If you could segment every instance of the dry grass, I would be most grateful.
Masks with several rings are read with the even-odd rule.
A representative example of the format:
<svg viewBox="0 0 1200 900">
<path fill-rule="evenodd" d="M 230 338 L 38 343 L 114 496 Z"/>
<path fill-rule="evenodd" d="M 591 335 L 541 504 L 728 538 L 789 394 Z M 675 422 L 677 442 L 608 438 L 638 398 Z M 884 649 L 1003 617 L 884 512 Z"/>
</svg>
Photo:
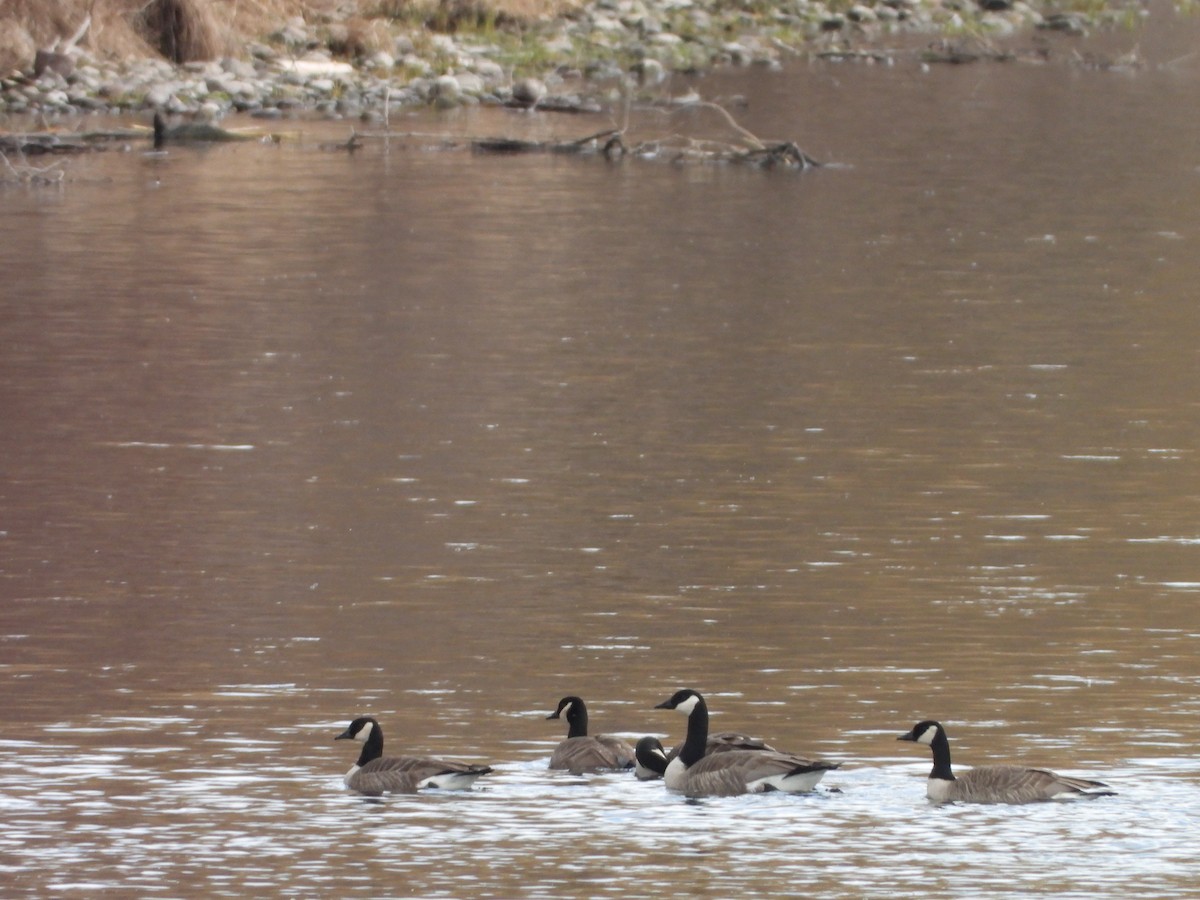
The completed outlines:
<svg viewBox="0 0 1200 900">
<path fill-rule="evenodd" d="M 0 74 L 31 67 L 36 50 L 68 38 L 90 14 L 92 25 L 80 44 L 101 58 L 121 58 L 158 55 L 177 61 L 241 54 L 246 42 L 263 38 L 291 18 L 299 17 L 311 24 L 335 24 L 348 33 L 349 45 L 342 49 L 349 55 L 376 43 L 379 35 L 397 21 L 450 31 L 484 25 L 520 24 L 561 13 L 577 5 L 581 0 L 0 0 Z"/>
<path fill-rule="evenodd" d="M 222 48 L 217 22 L 211 7 L 202 0 L 151 0 L 133 18 L 134 27 L 166 58 L 177 63 L 215 58 Z"/>
</svg>

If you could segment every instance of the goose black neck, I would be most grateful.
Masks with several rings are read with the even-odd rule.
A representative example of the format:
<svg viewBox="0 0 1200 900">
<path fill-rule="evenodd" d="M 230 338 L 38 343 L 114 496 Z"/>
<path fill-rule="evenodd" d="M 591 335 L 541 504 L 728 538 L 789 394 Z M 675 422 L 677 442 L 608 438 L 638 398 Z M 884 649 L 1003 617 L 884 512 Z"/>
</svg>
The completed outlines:
<svg viewBox="0 0 1200 900">
<path fill-rule="evenodd" d="M 588 712 L 582 700 L 575 700 L 571 705 L 566 716 L 569 727 L 568 738 L 583 737 L 588 736 Z"/>
<path fill-rule="evenodd" d="M 933 757 L 933 766 L 929 778 L 951 781 L 955 780 L 951 767 L 951 757 L 948 739 L 943 729 L 939 727 L 936 735 L 930 745 Z"/>
<path fill-rule="evenodd" d="M 383 754 L 383 736 L 381 728 L 378 723 L 374 723 L 365 741 L 357 765 L 362 766 L 375 759 L 380 758 Z"/>
<path fill-rule="evenodd" d="M 707 742 L 709 726 L 709 716 L 706 704 L 703 698 L 697 695 L 697 702 L 688 716 L 688 722 L 686 739 L 680 752 L 679 757 L 684 766 L 689 767 L 699 761 L 704 755 Z"/>
</svg>

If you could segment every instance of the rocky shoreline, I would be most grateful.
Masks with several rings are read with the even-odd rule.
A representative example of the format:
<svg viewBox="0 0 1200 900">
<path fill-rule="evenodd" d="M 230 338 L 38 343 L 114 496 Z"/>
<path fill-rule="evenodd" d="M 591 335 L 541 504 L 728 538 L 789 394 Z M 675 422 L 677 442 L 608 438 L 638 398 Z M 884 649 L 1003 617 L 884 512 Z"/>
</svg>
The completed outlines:
<svg viewBox="0 0 1200 900">
<path fill-rule="evenodd" d="M 333 52 L 348 45 L 350 25 L 333 19 L 315 23 L 293 18 L 236 57 L 175 65 L 161 59 L 113 61 L 95 59 L 83 48 L 66 57 L 41 59 L 37 69 L 0 78 L 0 113 L 56 118 L 92 114 L 134 114 L 152 110 L 213 121 L 235 111 L 266 119 L 310 113 L 334 118 L 384 119 L 392 107 L 428 105 L 444 108 L 481 103 L 557 105 L 558 109 L 585 109 L 616 98 L 632 84 L 650 90 L 676 71 L 695 71 L 722 65 L 776 67 L 789 57 L 821 54 L 887 61 L 889 41 L 954 38 L 949 47 L 991 47 L 991 42 L 1040 28 L 1072 33 L 1137 13 L 1110 11 L 1102 14 L 1044 13 L 1020 0 L 792 0 L 731 4 L 718 0 L 592 0 L 566 18 L 538 22 L 516 31 L 495 25 L 438 34 L 418 25 L 391 23 L 382 48 L 358 52 L 352 61 Z"/>
</svg>

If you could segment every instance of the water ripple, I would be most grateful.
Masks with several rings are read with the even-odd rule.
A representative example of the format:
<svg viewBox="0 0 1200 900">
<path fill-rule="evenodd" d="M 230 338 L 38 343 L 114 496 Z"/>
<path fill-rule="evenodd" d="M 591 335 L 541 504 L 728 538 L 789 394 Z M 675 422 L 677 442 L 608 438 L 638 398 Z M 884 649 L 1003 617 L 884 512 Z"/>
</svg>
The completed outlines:
<svg viewBox="0 0 1200 900">
<path fill-rule="evenodd" d="M 625 772 L 581 778 L 547 770 L 543 759 L 501 765 L 473 792 L 366 798 L 345 791 L 338 775 L 296 760 L 276 759 L 266 767 L 192 766 L 160 769 L 161 758 L 133 753 L 72 762 L 70 747 L 32 765 L 17 762 L 29 748 L 23 741 L 0 744 L 0 805 L 7 827 L 0 841 L 15 894 L 162 890 L 178 896 L 232 896 L 264 891 L 284 896 L 398 894 L 412 896 L 544 897 L 679 893 L 704 897 L 793 894 L 828 897 L 921 893 L 931 897 L 1103 896 L 1168 897 L 1190 894 L 1193 838 L 1200 808 L 1200 764 L 1185 756 L 1130 760 L 1125 768 L 1104 775 L 1121 794 L 1089 803 L 1004 807 L 933 807 L 924 800 L 925 762 L 860 761 L 828 776 L 820 791 L 800 796 L 778 794 L 692 801 L 668 793 L 659 782 L 641 783 Z M 55 874 L 35 875 L 50 855 L 56 860 Z M 1155 829 L 1144 829 L 1145 809 L 1154 803 Z"/>
</svg>

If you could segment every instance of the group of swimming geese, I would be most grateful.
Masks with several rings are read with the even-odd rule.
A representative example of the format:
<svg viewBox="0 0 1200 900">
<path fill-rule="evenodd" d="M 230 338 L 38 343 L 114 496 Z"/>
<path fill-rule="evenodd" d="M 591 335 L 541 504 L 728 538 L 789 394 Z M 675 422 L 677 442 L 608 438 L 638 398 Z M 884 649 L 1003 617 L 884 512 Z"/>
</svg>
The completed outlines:
<svg viewBox="0 0 1200 900">
<path fill-rule="evenodd" d="M 668 753 L 656 737 L 643 737 L 634 748 L 616 736 L 588 734 L 588 713 L 582 698 L 565 696 L 548 719 L 566 718 L 569 736 L 554 750 L 549 767 L 577 774 L 633 768 L 639 780 L 663 778 L 667 788 L 690 797 L 729 796 L 770 791 L 811 792 L 827 771 L 839 768 L 839 763 L 811 759 L 778 750 L 761 740 L 730 731 L 709 735 L 709 713 L 704 698 L 694 690 L 684 688 L 654 708 L 677 710 L 688 717 L 686 740 Z M 897 739 L 930 746 L 934 764 L 927 783 L 927 796 L 934 802 L 1019 803 L 1110 795 L 1114 793 L 1102 782 L 1063 776 L 1047 770 L 1008 765 L 976 767 L 958 778 L 952 773 L 949 743 L 942 724 L 926 719 Z M 373 717 L 357 717 L 335 740 L 354 739 L 363 743 L 361 754 L 344 779 L 348 788 L 372 796 L 390 792 L 413 793 L 425 787 L 462 790 L 470 788 L 478 778 L 494 770 L 490 766 L 416 757 L 384 757 L 382 729 Z"/>
</svg>

